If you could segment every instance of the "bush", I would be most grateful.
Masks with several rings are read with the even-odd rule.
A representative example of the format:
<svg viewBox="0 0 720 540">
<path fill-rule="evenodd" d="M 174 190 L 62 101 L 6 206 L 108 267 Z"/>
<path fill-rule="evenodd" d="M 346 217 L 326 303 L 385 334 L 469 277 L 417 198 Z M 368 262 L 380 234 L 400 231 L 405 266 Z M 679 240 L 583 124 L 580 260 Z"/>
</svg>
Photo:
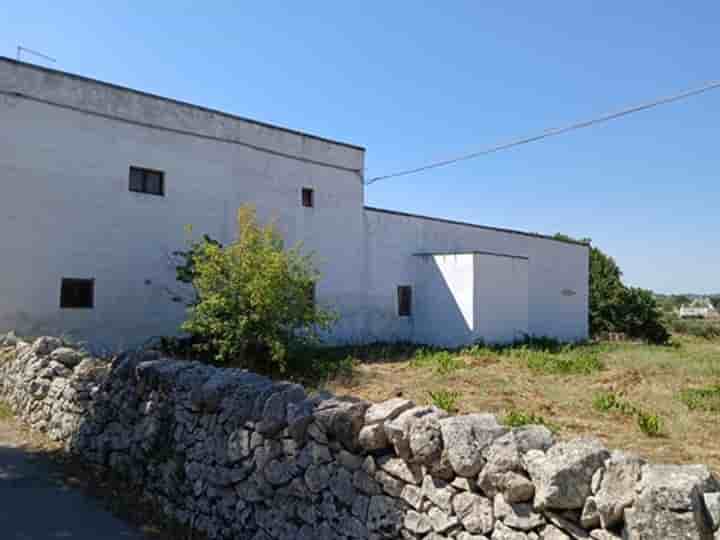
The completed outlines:
<svg viewBox="0 0 720 540">
<path fill-rule="evenodd" d="M 462 367 L 462 362 L 458 354 L 445 350 L 440 350 L 428 348 L 422 348 L 415 352 L 415 354 L 410 363 L 414 367 L 424 367 L 429 366 L 437 373 L 441 375 L 447 375 Z"/>
<path fill-rule="evenodd" d="M 281 238 L 273 225 L 258 226 L 254 209 L 246 205 L 238 211 L 238 238 L 226 248 L 206 237 L 200 242 L 192 244 L 181 269 L 187 269 L 187 274 L 179 270 L 178 280 L 191 281 L 197 297 L 189 306 L 188 317 L 182 328 L 195 339 L 194 349 L 209 353 L 215 363 L 231 363 L 259 371 L 285 370 L 288 352 L 292 349 L 317 343 L 319 331 L 329 328 L 334 316 L 314 303 L 314 289 L 318 276 L 309 256 L 302 255 L 299 245 L 285 251 Z"/>
<path fill-rule="evenodd" d="M 637 422 L 639 427 L 643 433 L 650 437 L 656 437 L 661 435 L 662 431 L 662 420 L 657 414 L 651 413 L 647 413 L 640 411 L 637 415 Z"/>
<path fill-rule="evenodd" d="M 646 290 L 637 288 L 625 288 L 619 296 L 615 325 L 618 330 L 632 338 L 641 339 L 656 344 L 665 344 L 669 342 L 670 334 L 662 322 L 662 314 L 652 293 Z"/>
<path fill-rule="evenodd" d="M 547 421 L 543 416 L 528 412 L 516 409 L 512 409 L 506 413 L 503 419 L 503 424 L 512 428 L 521 427 L 529 425 L 542 425 L 554 432 L 558 430 L 557 426 Z"/>
<path fill-rule="evenodd" d="M 431 404 L 450 413 L 457 412 L 458 409 L 457 402 L 460 398 L 462 394 L 457 391 L 451 391 L 442 389 L 435 392 L 428 392 Z"/>
</svg>

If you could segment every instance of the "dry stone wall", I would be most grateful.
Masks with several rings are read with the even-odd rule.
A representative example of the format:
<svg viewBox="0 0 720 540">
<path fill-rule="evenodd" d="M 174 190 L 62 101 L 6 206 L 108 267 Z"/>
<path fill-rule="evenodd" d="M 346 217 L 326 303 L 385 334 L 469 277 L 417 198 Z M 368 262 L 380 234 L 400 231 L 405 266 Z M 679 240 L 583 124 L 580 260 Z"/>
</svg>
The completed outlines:
<svg viewBox="0 0 720 540">
<path fill-rule="evenodd" d="M 310 396 L 297 384 L 276 382 L 246 371 L 210 367 L 199 363 L 164 359 L 152 353 L 122 355 L 111 363 L 93 359 L 53 338 L 43 337 L 30 344 L 9 336 L 0 341 L 0 395 L 28 425 L 65 444 L 67 450 L 125 476 L 175 519 L 207 533 L 211 538 L 274 539 L 399 539 L 514 540 L 617 539 L 639 540 L 682 539 L 720 540 L 720 483 L 706 466 L 651 465 L 636 456 L 607 450 L 595 439 L 556 441 L 548 430 L 538 425 L 509 430 L 488 414 L 450 416 L 435 407 L 419 406 L 400 398 L 377 404 L 326 395 Z"/>
</svg>

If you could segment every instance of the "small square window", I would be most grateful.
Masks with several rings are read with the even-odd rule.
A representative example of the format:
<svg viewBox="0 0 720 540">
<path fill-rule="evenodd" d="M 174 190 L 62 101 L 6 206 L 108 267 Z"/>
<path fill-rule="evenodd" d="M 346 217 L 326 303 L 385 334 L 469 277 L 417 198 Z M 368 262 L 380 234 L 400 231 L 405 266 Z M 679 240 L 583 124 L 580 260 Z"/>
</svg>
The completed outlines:
<svg viewBox="0 0 720 540">
<path fill-rule="evenodd" d="M 310 188 L 302 188 L 302 203 L 303 207 L 314 207 L 314 190 Z"/>
<path fill-rule="evenodd" d="M 144 193 L 161 196 L 164 196 L 164 172 L 136 167 L 130 167 L 129 182 L 129 190 L 135 192 Z"/>
<path fill-rule="evenodd" d="M 411 286 L 398 286 L 397 290 L 398 302 L 398 316 L 403 317 L 407 317 L 411 316 L 412 312 L 412 290 Z"/>
<path fill-rule="evenodd" d="M 61 282 L 60 308 L 79 308 L 90 309 L 94 307 L 94 279 L 89 279 L 63 278 Z"/>
</svg>

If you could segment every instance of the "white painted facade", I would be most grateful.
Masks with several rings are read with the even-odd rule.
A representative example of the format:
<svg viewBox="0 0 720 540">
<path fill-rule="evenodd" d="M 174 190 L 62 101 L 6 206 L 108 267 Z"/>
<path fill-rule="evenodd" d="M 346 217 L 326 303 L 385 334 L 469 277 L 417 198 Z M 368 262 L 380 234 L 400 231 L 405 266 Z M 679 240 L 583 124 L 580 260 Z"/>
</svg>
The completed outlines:
<svg viewBox="0 0 720 540">
<path fill-rule="evenodd" d="M 341 319 L 329 338 L 333 343 L 400 340 L 444 344 L 468 343 L 479 336 L 489 341 L 504 341 L 521 328 L 525 310 L 527 333 L 574 340 L 587 338 L 588 246 L 558 241 L 535 235 L 365 208 L 362 178 L 364 149 L 0 57 L 0 331 L 14 330 L 24 334 L 59 333 L 115 348 L 134 345 L 150 337 L 176 333 L 184 315 L 183 305 L 170 301 L 176 282 L 170 253 L 185 246 L 185 225 L 227 243 L 233 238 L 236 210 L 244 203 L 254 204 L 262 221 L 274 219 L 289 245 L 299 241 L 313 254 L 322 275 L 317 291 L 318 301 L 336 310 Z M 60 309 L 60 283 L 63 278 L 95 279 L 94 309 Z M 165 196 L 136 193 L 128 190 L 130 166 L 164 171 Z M 411 317 L 398 317 L 397 286 L 413 286 L 413 311 Z M 452 321 L 459 312 L 474 330 L 457 335 Z M 314 208 L 301 206 L 301 189 L 314 189 Z M 428 258 L 448 279 L 444 282 L 429 275 Z M 524 261 L 525 269 L 508 271 L 505 260 Z"/>
</svg>

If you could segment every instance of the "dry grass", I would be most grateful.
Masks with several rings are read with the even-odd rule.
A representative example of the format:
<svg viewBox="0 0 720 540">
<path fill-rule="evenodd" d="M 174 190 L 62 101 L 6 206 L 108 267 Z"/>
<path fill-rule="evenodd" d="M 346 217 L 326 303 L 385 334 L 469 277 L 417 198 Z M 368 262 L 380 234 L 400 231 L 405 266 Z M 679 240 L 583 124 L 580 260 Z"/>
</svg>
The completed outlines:
<svg viewBox="0 0 720 540">
<path fill-rule="evenodd" d="M 704 462 L 720 472 L 720 413 L 699 408 L 692 410 L 681 400 L 682 392 L 690 388 L 706 388 L 720 383 L 720 342 L 678 337 L 676 347 L 657 347 L 633 344 L 601 344 L 535 356 L 532 352 L 502 353 L 481 348 L 455 354 L 454 362 L 442 357 L 441 366 L 454 365 L 451 369 L 439 368 L 426 360 L 414 361 L 406 355 L 374 362 L 365 361 L 356 365 L 353 377 L 330 381 L 327 389 L 340 394 L 351 394 L 378 401 L 401 395 L 420 403 L 427 403 L 430 392 L 451 391 L 460 396 L 455 405 L 462 412 L 491 411 L 502 417 L 513 411 L 544 419 L 555 427 L 561 437 L 597 435 L 610 447 L 633 451 L 654 461 L 679 463 Z M 597 364 L 601 369 L 585 369 L 571 373 L 553 373 L 551 369 L 537 369 L 537 357 L 542 359 L 541 365 L 554 365 L 550 355 L 574 355 L 582 360 L 581 366 Z M 618 410 L 598 411 L 592 405 L 597 394 L 611 392 L 633 405 L 633 414 Z M 656 414 L 662 426 L 659 436 L 649 436 L 645 433 L 647 418 Z"/>
</svg>

